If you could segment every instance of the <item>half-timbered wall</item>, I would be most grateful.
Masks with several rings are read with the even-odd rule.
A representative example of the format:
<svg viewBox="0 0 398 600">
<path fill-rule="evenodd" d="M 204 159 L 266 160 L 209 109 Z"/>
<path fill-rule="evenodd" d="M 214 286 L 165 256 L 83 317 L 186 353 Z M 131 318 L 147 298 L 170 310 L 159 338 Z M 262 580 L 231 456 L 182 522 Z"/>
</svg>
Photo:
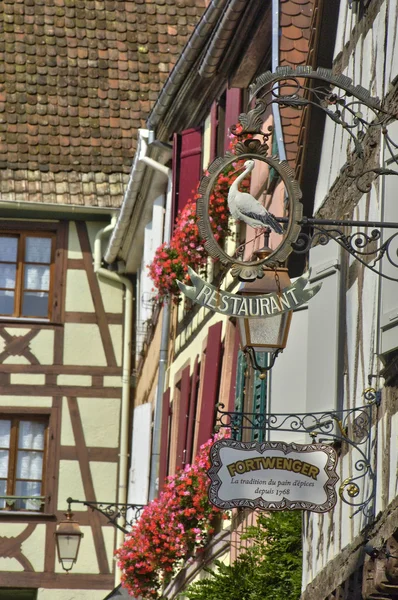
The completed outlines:
<svg viewBox="0 0 398 600">
<path fill-rule="evenodd" d="M 47 321 L 0 318 L 0 418 L 5 419 L 11 415 L 26 418 L 38 416 L 48 420 L 47 456 L 44 473 L 44 503 L 42 511 L 0 510 L 0 588 L 39 588 L 38 600 L 54 599 L 61 600 L 72 597 L 66 590 L 76 590 L 74 597 L 84 600 L 98 600 L 113 588 L 115 529 L 98 513 L 77 504 L 71 506 L 84 534 L 78 560 L 71 573 L 66 574 L 56 558 L 54 532 L 67 507 L 66 498 L 111 502 L 117 500 L 117 489 L 120 417 L 123 311 L 123 290 L 121 285 L 98 278 L 93 269 L 93 242 L 97 231 L 104 226 L 103 222 L 87 221 L 10 221 L 0 220 L 0 232 L 18 228 L 25 230 L 54 230 L 57 239 L 53 285 L 56 308 Z"/>
<path fill-rule="evenodd" d="M 322 381 L 328 381 L 327 408 L 324 393 L 318 396 L 319 410 L 359 406 L 363 404 L 362 392 L 369 385 L 368 376 L 375 387 L 382 388 L 381 404 L 372 430 L 378 434 L 372 448 L 374 469 L 377 474 L 377 481 L 375 513 L 378 517 L 376 524 L 366 521 L 361 513 L 353 517 L 353 510 L 339 500 L 334 511 L 321 516 L 305 515 L 305 531 L 303 600 L 322 600 L 333 596 L 337 589 L 342 590 L 363 560 L 364 554 L 359 552 L 366 539 L 379 547 L 396 531 L 397 463 L 397 396 L 396 381 L 387 381 L 388 387 L 383 387 L 383 379 L 374 377 L 383 367 L 381 360 L 388 365 L 398 344 L 398 338 L 393 313 L 397 296 L 397 283 L 384 282 L 343 253 L 331 260 L 325 247 L 323 258 L 329 265 L 328 277 L 317 297 L 323 304 L 323 320 L 309 307 L 308 316 L 309 338 L 316 330 L 318 358 L 311 354 L 309 345 L 307 378 L 312 380 L 312 388 L 322 389 Z M 348 75 L 356 86 L 360 84 L 385 101 L 394 113 L 395 80 L 398 72 L 396 42 L 397 0 L 374 0 L 368 3 L 366 11 L 361 8 L 362 2 L 352 3 L 358 10 L 351 10 L 348 2 L 342 0 L 334 56 L 334 71 Z M 353 189 L 340 171 L 350 150 L 348 135 L 329 120 L 326 125 L 315 202 L 315 208 L 319 217 L 397 221 L 395 184 L 393 176 L 377 179 L 366 195 Z M 349 452 L 340 458 L 339 471 L 341 481 L 353 473 L 354 454 Z M 326 327 L 330 333 L 331 318 L 335 327 L 333 339 L 322 337 Z M 322 253 L 309 259 L 315 269 L 321 264 Z M 390 312 L 388 326 L 383 321 L 383 311 Z M 376 535 L 377 527 L 384 529 L 375 542 L 372 537 Z M 393 127 L 392 134 L 396 142 L 398 128 Z M 338 290 L 344 292 L 338 307 Z M 355 597 L 341 593 L 342 599 Z M 318 368 L 323 359 L 324 368 Z"/>
</svg>

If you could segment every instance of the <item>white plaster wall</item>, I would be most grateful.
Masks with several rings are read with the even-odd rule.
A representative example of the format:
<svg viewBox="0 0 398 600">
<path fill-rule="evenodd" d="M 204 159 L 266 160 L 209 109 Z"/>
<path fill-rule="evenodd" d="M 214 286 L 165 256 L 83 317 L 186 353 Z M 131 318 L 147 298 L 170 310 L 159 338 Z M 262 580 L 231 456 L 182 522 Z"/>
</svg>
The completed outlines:
<svg viewBox="0 0 398 600">
<path fill-rule="evenodd" d="M 45 385 L 45 374 L 23 373 L 10 373 L 10 381 L 11 385 L 16 384 L 27 385 L 25 384 L 32 385 Z"/>
<path fill-rule="evenodd" d="M 83 256 L 81 251 L 75 223 L 71 221 L 69 224 L 68 241 L 68 259 L 82 259 Z"/>
<path fill-rule="evenodd" d="M 98 325 L 94 324 L 66 323 L 64 327 L 64 363 L 68 365 L 106 366 L 106 361 Z"/>
<path fill-rule="evenodd" d="M 112 591 L 110 589 L 104 590 L 70 590 L 52 589 L 48 589 L 38 588 L 38 600 L 103 600 L 104 597 Z"/>
<path fill-rule="evenodd" d="M 67 507 L 66 499 L 69 497 L 81 499 L 85 499 L 82 477 L 78 461 L 72 460 L 61 460 L 59 465 L 58 482 L 58 510 L 65 511 Z M 80 509 L 84 510 L 83 504 Z"/>
<path fill-rule="evenodd" d="M 94 312 L 94 305 L 92 299 L 87 276 L 86 271 L 79 269 L 67 269 L 66 289 L 65 310 L 73 312 Z"/>
<path fill-rule="evenodd" d="M 53 364 L 54 360 L 54 330 L 50 329 L 42 329 L 31 341 L 29 345 L 31 351 L 36 357 L 40 363 L 40 364 L 47 365 Z"/>
<path fill-rule="evenodd" d="M 107 502 L 116 500 L 117 478 L 117 463 L 90 461 L 90 469 L 93 481 L 95 495 L 97 499 L 106 501 Z"/>
<path fill-rule="evenodd" d="M 0 395 L 0 405 L 6 407 L 10 406 L 21 407 L 51 407 L 53 402 L 52 397 L 27 396 L 14 396 Z"/>
<path fill-rule="evenodd" d="M 92 382 L 92 377 L 88 375 L 78 375 L 62 374 L 57 376 L 57 385 L 62 386 L 91 386 Z"/>
<path fill-rule="evenodd" d="M 87 446 L 94 446 L 112 448 L 118 447 L 119 441 L 120 400 L 121 399 L 95 398 L 78 398 L 78 403 L 84 432 L 85 440 Z"/>
<path fill-rule="evenodd" d="M 38 524 L 32 534 L 22 543 L 21 548 L 23 553 L 33 566 L 34 571 L 39 572 L 44 571 L 45 549 L 46 524 Z"/>
<path fill-rule="evenodd" d="M 62 409 L 61 432 L 61 445 L 74 446 L 76 442 L 75 441 L 72 427 L 68 405 L 67 399 L 63 397 L 62 402 Z"/>
</svg>

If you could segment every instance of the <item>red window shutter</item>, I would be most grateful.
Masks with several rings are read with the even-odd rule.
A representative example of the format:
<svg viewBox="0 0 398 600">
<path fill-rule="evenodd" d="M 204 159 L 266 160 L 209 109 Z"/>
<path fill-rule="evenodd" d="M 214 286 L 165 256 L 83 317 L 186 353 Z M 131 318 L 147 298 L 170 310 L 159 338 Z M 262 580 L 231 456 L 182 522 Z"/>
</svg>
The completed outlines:
<svg viewBox="0 0 398 600">
<path fill-rule="evenodd" d="M 241 89 L 237 88 L 232 88 L 227 90 L 226 95 L 225 122 L 225 134 L 224 149 L 226 152 L 229 148 L 230 142 L 230 127 L 238 122 L 238 117 L 242 110 L 242 94 Z"/>
<path fill-rule="evenodd" d="M 198 360 L 198 355 L 195 360 L 193 371 L 191 378 L 191 388 L 189 405 L 188 418 L 188 424 L 187 437 L 185 459 L 184 464 L 188 463 L 189 465 L 192 461 L 192 456 L 194 435 L 197 401 L 198 390 L 199 370 L 200 366 Z"/>
<path fill-rule="evenodd" d="M 160 451 L 159 470 L 159 492 L 161 491 L 165 482 L 168 472 L 169 439 L 169 427 L 170 405 L 170 387 L 163 394 L 162 408 L 161 437 Z"/>
<path fill-rule="evenodd" d="M 201 405 L 197 443 L 197 449 L 209 439 L 213 432 L 215 413 L 215 406 L 218 400 L 220 372 L 221 354 L 221 340 L 222 322 L 218 322 L 209 328 L 206 349 L 205 367 L 204 372 L 202 401 Z"/>
<path fill-rule="evenodd" d="M 178 212 L 184 208 L 189 198 L 193 197 L 202 174 L 202 132 L 200 128 L 198 129 L 190 129 L 174 135 L 173 154 L 173 191 L 174 195 L 173 210 L 173 223 L 177 216 Z"/>
<path fill-rule="evenodd" d="M 237 327 L 235 327 L 235 333 L 233 354 L 231 374 L 231 383 L 228 402 L 228 406 L 227 411 L 234 411 L 235 407 L 236 389 L 236 378 L 238 359 L 238 355 L 240 344 L 240 340 L 239 331 Z"/>
<path fill-rule="evenodd" d="M 188 423 L 189 398 L 190 396 L 190 366 L 188 366 L 182 371 L 179 403 L 178 418 L 178 434 L 176 454 L 176 469 L 182 467 L 185 460 L 186 446 Z"/>
</svg>

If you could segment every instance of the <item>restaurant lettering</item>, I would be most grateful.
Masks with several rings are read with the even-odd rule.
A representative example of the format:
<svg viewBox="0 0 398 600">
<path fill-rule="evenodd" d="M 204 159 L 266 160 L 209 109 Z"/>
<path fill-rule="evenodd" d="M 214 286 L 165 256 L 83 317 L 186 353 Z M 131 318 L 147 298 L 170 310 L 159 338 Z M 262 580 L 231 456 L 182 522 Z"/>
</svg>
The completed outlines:
<svg viewBox="0 0 398 600">
<path fill-rule="evenodd" d="M 237 317 L 263 318 L 275 316 L 282 313 L 290 311 L 305 303 L 319 291 L 321 284 L 317 284 L 310 288 L 304 289 L 309 282 L 310 270 L 290 286 L 284 289 L 280 294 L 276 293 L 246 297 L 219 290 L 199 277 L 192 268 L 188 268 L 192 286 L 188 286 L 180 281 L 177 282 L 180 290 L 194 302 L 219 313 Z"/>
</svg>

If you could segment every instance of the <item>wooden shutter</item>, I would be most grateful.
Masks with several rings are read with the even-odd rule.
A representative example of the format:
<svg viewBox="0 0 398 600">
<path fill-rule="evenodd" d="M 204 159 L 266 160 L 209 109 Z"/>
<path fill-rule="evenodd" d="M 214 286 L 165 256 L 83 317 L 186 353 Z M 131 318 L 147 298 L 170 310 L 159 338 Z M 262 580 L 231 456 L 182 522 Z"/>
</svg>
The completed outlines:
<svg viewBox="0 0 398 600">
<path fill-rule="evenodd" d="M 380 347 L 380 354 L 386 354 L 398 348 L 398 286 L 397 282 L 382 278 L 381 281 L 381 288 Z M 398 223 L 398 205 L 396 199 L 396 178 L 392 176 L 384 176 L 383 220 L 387 222 L 393 222 Z M 388 276 L 396 278 L 398 272 L 396 267 L 390 264 L 387 258 L 383 258 L 382 263 L 383 273 Z M 395 231 L 387 228 L 383 234 L 384 240 L 392 235 Z M 394 129 L 398 132 L 398 126 Z"/>
<path fill-rule="evenodd" d="M 185 459 L 182 465 L 192 463 L 192 456 L 194 435 L 196 411 L 197 407 L 198 385 L 200 366 L 198 356 L 195 359 L 193 373 L 191 377 L 190 398 L 188 416 L 188 420 L 187 437 Z"/>
<path fill-rule="evenodd" d="M 197 449 L 209 439 L 213 432 L 215 413 L 215 406 L 218 401 L 220 371 L 221 355 L 221 340 L 222 322 L 218 322 L 209 328 L 207 341 L 203 381 L 203 388 L 200 411 L 197 442 L 196 447 Z"/>
<path fill-rule="evenodd" d="M 230 127 L 238 123 L 238 117 L 241 112 L 242 104 L 242 93 L 241 89 L 237 88 L 232 88 L 227 90 L 226 95 L 225 118 L 225 128 L 224 151 L 228 151 L 230 144 Z"/>
<path fill-rule="evenodd" d="M 160 456 L 159 463 L 159 483 L 158 487 L 160 493 L 165 482 L 168 472 L 169 444 L 169 428 L 170 406 L 170 387 L 163 393 L 162 411 L 161 434 Z"/>
<path fill-rule="evenodd" d="M 252 403 L 252 413 L 259 415 L 264 414 L 266 410 L 267 386 L 267 378 L 261 380 L 259 371 L 255 371 L 254 374 Z M 251 436 L 252 441 L 262 442 L 264 439 L 264 432 L 257 429 L 253 429 Z M 264 367 L 267 366 L 267 353 L 263 352 L 261 353 L 257 353 L 257 360 L 260 366 Z"/>
<path fill-rule="evenodd" d="M 178 411 L 178 423 L 176 453 L 176 469 L 182 467 L 185 462 L 186 447 L 188 423 L 189 397 L 190 397 L 190 367 L 189 365 L 182 371 L 181 378 L 180 393 Z"/>
<path fill-rule="evenodd" d="M 151 446 L 152 407 L 150 403 L 145 403 L 134 408 L 131 460 L 131 464 L 129 478 L 128 503 L 146 505 L 148 500 Z"/>
<path fill-rule="evenodd" d="M 231 369 L 231 379 L 232 379 L 230 388 L 228 406 L 228 411 L 233 411 L 235 406 L 236 393 L 237 387 L 237 378 L 238 362 L 238 358 L 240 350 L 240 339 L 239 332 L 237 327 L 235 327 L 235 333 L 233 355 Z"/>
<path fill-rule="evenodd" d="M 197 129 L 190 129 L 178 134 L 174 134 L 173 153 L 173 192 L 174 196 L 173 207 L 173 223 L 179 211 L 183 209 L 189 198 L 193 198 L 195 192 L 197 188 L 202 172 L 202 132 L 200 128 Z"/>
<path fill-rule="evenodd" d="M 246 360 L 244 353 L 239 349 L 237 356 L 236 378 L 235 389 L 235 398 L 234 405 L 232 410 L 236 412 L 243 412 L 245 409 L 245 396 L 246 374 L 247 367 Z M 240 441 L 242 441 L 242 431 L 239 429 L 233 430 L 232 428 L 231 433 L 231 437 Z"/>
<path fill-rule="evenodd" d="M 308 302 L 308 350 L 307 373 L 307 403 L 306 410 L 310 412 L 337 409 L 342 401 L 341 394 L 341 385 L 343 373 L 343 349 L 341 345 L 342 336 L 340 334 L 341 321 L 340 316 L 341 306 L 340 263 L 340 246 L 331 240 L 326 246 L 319 245 L 312 249 L 310 253 L 311 278 L 310 283 L 322 282 L 322 289 Z"/>
</svg>

